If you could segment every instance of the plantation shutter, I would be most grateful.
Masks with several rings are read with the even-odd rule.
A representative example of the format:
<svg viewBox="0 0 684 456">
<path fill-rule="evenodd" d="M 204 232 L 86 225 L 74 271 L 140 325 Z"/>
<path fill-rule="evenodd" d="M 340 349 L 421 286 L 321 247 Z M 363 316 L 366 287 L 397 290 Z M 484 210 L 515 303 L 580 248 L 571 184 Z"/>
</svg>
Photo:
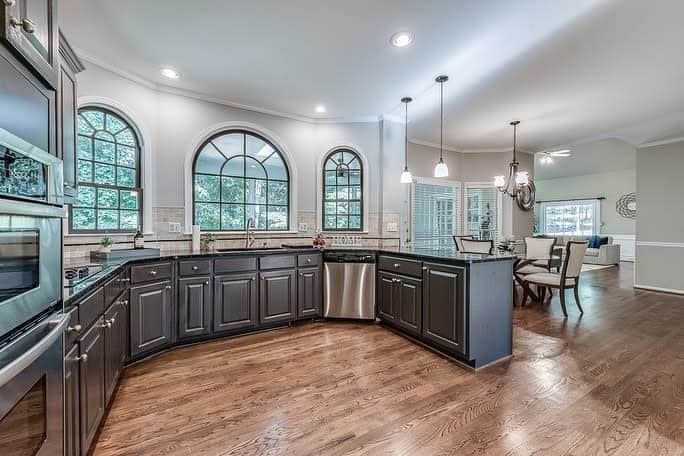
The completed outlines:
<svg viewBox="0 0 684 456">
<path fill-rule="evenodd" d="M 450 183 L 438 183 L 431 181 L 422 181 L 420 179 L 412 184 L 411 197 L 412 245 L 417 248 L 429 248 L 454 247 L 453 235 L 460 234 L 460 215 L 461 211 L 460 204 L 461 195 L 460 184 Z"/>
<path fill-rule="evenodd" d="M 465 235 L 472 235 L 475 239 L 495 240 L 500 230 L 499 209 L 499 192 L 495 187 L 487 186 L 468 186 L 466 192 L 466 204 Z"/>
</svg>

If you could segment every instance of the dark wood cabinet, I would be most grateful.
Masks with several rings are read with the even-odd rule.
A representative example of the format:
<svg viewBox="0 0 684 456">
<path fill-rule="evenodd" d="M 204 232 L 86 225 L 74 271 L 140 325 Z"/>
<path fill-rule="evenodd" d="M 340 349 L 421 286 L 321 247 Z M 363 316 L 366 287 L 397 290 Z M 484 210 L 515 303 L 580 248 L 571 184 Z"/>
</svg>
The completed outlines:
<svg viewBox="0 0 684 456">
<path fill-rule="evenodd" d="M 321 314 L 322 298 L 321 273 L 320 267 L 301 269 L 298 272 L 297 295 L 297 313 L 298 317 L 313 317 Z"/>
<path fill-rule="evenodd" d="M 211 276 L 199 276 L 201 277 L 182 278 L 178 280 L 178 339 L 185 339 L 207 334 L 211 333 L 211 314 L 212 310 L 211 289 Z"/>
<path fill-rule="evenodd" d="M 262 272 L 260 279 L 260 292 L 259 296 L 260 306 L 260 323 L 270 323 L 293 320 L 297 315 L 296 302 L 296 270 L 279 270 L 277 271 Z"/>
<path fill-rule="evenodd" d="M 80 456 L 80 412 L 79 408 L 80 404 L 79 394 L 80 382 L 80 377 L 79 373 L 80 367 L 79 346 L 76 344 L 69 344 L 66 348 L 71 347 L 64 359 L 64 456 Z"/>
<path fill-rule="evenodd" d="M 169 280 L 143 285 L 137 285 L 130 288 L 130 347 L 131 357 L 138 357 L 161 347 L 167 346 L 170 342 L 171 314 L 171 294 L 172 288 Z"/>
<path fill-rule="evenodd" d="M 377 308 L 379 317 L 390 322 L 395 322 L 397 318 L 398 308 L 395 307 L 398 302 L 398 297 L 395 296 L 398 292 L 397 281 L 396 275 L 383 272 L 378 272 L 377 297 Z"/>
<path fill-rule="evenodd" d="M 258 315 L 257 273 L 244 273 L 219 276 L 214 277 L 214 289 L 213 312 L 214 321 L 213 328 L 215 333 L 256 326 L 259 322 Z"/>
<path fill-rule="evenodd" d="M 398 303 L 395 303 L 394 308 L 396 308 L 396 323 L 410 333 L 418 335 L 421 333 L 422 313 L 422 281 L 415 279 L 404 277 L 400 277 L 395 285 L 399 290 L 393 295 L 398 299 Z"/>
<path fill-rule="evenodd" d="M 80 418 L 80 447 L 84 450 L 90 447 L 104 413 L 105 407 L 105 352 L 104 319 L 100 317 L 79 341 L 80 357 L 79 382 Z"/>
<path fill-rule="evenodd" d="M 114 302 L 105 314 L 103 323 L 105 338 L 105 401 L 107 405 L 110 401 L 123 368 L 124 362 L 126 355 L 126 309 L 121 301 Z"/>
<path fill-rule="evenodd" d="M 431 264 L 426 262 L 423 277 L 423 324 L 422 335 L 427 339 L 447 349 L 461 353 L 466 353 L 465 340 L 466 317 L 465 312 L 465 269 L 460 267 Z"/>
<path fill-rule="evenodd" d="M 0 31 L 2 37 L 22 58 L 32 70 L 40 76 L 49 87 L 57 90 L 58 44 L 57 0 L 6 0 L 0 3 L 0 9 L 3 21 Z"/>
</svg>

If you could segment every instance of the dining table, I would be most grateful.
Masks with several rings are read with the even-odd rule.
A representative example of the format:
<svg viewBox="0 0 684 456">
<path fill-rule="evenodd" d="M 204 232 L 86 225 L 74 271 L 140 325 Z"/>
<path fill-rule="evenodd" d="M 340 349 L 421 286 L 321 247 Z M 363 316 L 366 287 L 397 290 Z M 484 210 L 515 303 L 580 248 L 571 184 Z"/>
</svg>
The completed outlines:
<svg viewBox="0 0 684 456">
<path fill-rule="evenodd" d="M 517 272 L 527 265 L 534 264 L 539 261 L 554 262 L 561 259 L 561 256 L 557 254 L 547 255 L 535 255 L 524 253 L 515 254 L 516 257 L 513 264 L 513 275 L 514 305 L 516 304 L 517 296 L 516 283 L 522 287 L 534 301 L 538 301 L 539 297 L 535 291 L 524 281 L 524 275 Z"/>
</svg>

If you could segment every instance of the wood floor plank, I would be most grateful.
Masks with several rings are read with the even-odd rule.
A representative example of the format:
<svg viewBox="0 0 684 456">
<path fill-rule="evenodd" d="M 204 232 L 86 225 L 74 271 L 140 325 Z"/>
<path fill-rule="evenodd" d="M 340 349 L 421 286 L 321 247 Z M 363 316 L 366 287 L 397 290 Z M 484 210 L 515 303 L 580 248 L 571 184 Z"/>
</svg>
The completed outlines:
<svg viewBox="0 0 684 456">
<path fill-rule="evenodd" d="M 585 311 L 582 316 L 568 298 L 569 318 L 563 318 L 557 294 L 545 303 L 514 309 L 514 358 L 476 373 L 465 369 L 380 326 L 360 323 L 321 322 L 174 350 L 126 369 L 117 396 L 92 452 L 97 456 L 142 455 L 357 455 L 570 454 L 574 455 L 605 454 L 684 455 L 684 297 L 634 290 L 631 286 L 633 267 L 625 262 L 620 267 L 583 273 L 580 293 Z"/>
</svg>

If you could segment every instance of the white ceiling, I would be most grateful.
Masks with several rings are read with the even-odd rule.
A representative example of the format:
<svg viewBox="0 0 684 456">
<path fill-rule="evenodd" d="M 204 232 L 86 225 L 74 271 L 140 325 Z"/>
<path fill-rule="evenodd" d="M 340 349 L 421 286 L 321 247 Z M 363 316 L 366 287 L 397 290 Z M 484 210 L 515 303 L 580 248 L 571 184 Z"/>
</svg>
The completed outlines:
<svg viewBox="0 0 684 456">
<path fill-rule="evenodd" d="M 636 151 L 635 147 L 621 140 L 615 139 L 604 139 L 571 146 L 571 157 L 553 157 L 551 163 L 541 163 L 542 154 L 535 154 L 534 175 L 536 181 L 549 179 L 596 174 L 624 170 L 636 170 Z"/>
<path fill-rule="evenodd" d="M 420 141 L 439 142 L 438 88 L 432 80 L 441 72 L 451 77 L 445 87 L 446 143 L 460 150 L 499 150 L 511 147 L 510 119 L 521 119 L 520 146 L 533 151 L 594 138 L 617 137 L 635 144 L 684 135 L 684 26 L 684 0 L 481 0 L 343 0 L 231 0 L 61 0 L 60 21 L 71 43 L 89 57 L 147 80 L 224 101 L 301 117 L 353 120 L 402 115 L 400 97 L 409 95 L 417 99 L 410 107 L 410 136 Z M 404 29 L 414 33 L 413 45 L 399 50 L 388 45 L 391 34 Z M 165 79 L 158 72 L 164 65 L 174 66 L 183 76 L 178 82 Z M 326 105 L 326 115 L 313 112 L 317 104 Z"/>
</svg>

